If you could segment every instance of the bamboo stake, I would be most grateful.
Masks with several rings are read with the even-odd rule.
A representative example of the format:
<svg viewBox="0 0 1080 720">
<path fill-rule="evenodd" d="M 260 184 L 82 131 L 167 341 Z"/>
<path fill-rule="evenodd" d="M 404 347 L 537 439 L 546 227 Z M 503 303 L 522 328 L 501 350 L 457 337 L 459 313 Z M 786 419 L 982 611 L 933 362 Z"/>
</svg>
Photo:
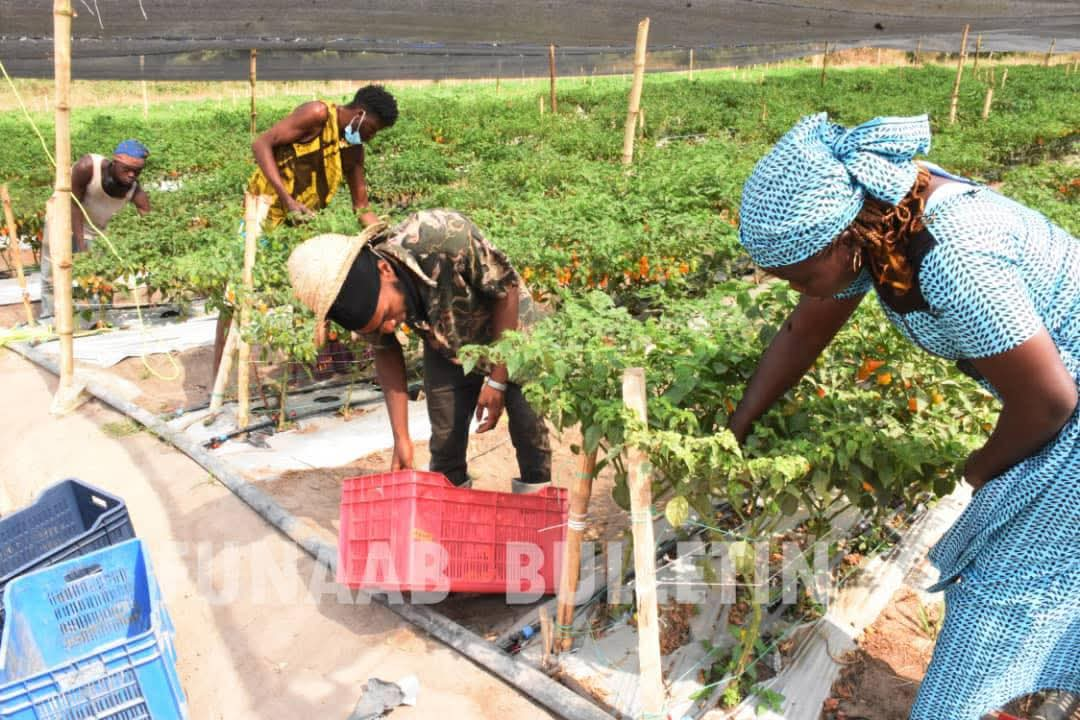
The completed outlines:
<svg viewBox="0 0 1080 720">
<path fill-rule="evenodd" d="M 628 476 L 635 569 L 635 592 L 637 603 L 637 613 L 641 714 L 645 717 L 663 717 L 664 694 L 660 652 L 656 582 L 655 543 L 651 513 L 652 505 L 651 481 L 646 455 L 639 448 L 632 448 L 628 453 Z M 639 421 L 647 424 L 647 409 L 645 376 L 642 367 L 624 370 L 622 387 L 624 404 L 633 411 Z"/>
<path fill-rule="evenodd" d="M 1050 45 L 1046 56 L 1044 62 L 1044 66 L 1049 67 L 1054 51 L 1056 43 L 1056 38 L 1053 38 Z"/>
<path fill-rule="evenodd" d="M 223 407 L 225 390 L 232 371 L 233 363 L 239 338 L 239 331 L 235 315 L 231 322 L 224 346 L 211 396 L 211 400 L 207 416 L 210 424 Z"/>
<path fill-rule="evenodd" d="M 821 77 L 820 81 L 822 88 L 825 84 L 826 80 L 826 76 L 827 62 L 829 51 L 829 44 L 830 43 L 826 42 L 823 54 L 822 63 Z"/>
<path fill-rule="evenodd" d="M 878 46 L 876 56 L 876 65 L 881 67 L 882 61 L 882 48 Z"/>
<path fill-rule="evenodd" d="M 626 121 L 624 129 L 624 137 L 622 157 L 622 165 L 629 165 L 633 158 L 635 134 L 635 128 L 640 107 L 647 48 L 647 43 L 650 19 L 645 17 L 638 25 L 633 66 L 633 78 Z"/>
<path fill-rule="evenodd" d="M 556 90 L 557 80 L 556 75 L 555 48 L 554 44 L 549 44 L 549 64 L 550 86 L 550 97 L 551 111 L 553 114 L 557 113 L 557 94 Z"/>
<path fill-rule="evenodd" d="M 550 667 L 553 648 L 553 629 L 549 613 L 546 605 L 542 605 L 539 609 L 540 630 L 542 643 L 541 669 L 546 671 Z"/>
<path fill-rule="evenodd" d="M 949 120 L 950 124 L 955 124 L 958 105 L 959 94 L 965 58 L 967 40 L 970 26 L 965 24 L 962 37 L 956 76 L 950 102 L 950 107 Z"/>
<path fill-rule="evenodd" d="M 570 651 L 573 641 L 570 631 L 572 625 L 575 602 L 580 577 L 581 545 L 586 526 L 588 509 L 596 466 L 596 450 L 583 454 L 579 471 L 570 488 L 569 510 L 566 537 L 563 554 L 558 595 L 556 622 L 558 630 L 556 650 L 560 652 Z"/>
<path fill-rule="evenodd" d="M 250 133 L 253 138 L 256 134 L 257 125 L 256 120 L 257 116 L 256 101 L 256 85 L 257 79 L 256 75 L 257 65 L 257 49 L 251 49 L 250 54 L 250 68 L 249 73 L 250 95 Z"/>
<path fill-rule="evenodd" d="M 688 79 L 693 82 L 694 74 L 694 48 L 690 48 L 689 53 L 689 74 Z"/>
<path fill-rule="evenodd" d="M 981 46 L 982 40 L 981 34 L 977 35 L 976 43 L 973 67 L 973 76 L 977 77 L 977 72 L 981 50 Z"/>
<path fill-rule="evenodd" d="M 545 114 L 545 104 L 544 97 L 541 95 L 539 98 L 539 113 L 541 116 Z"/>
<path fill-rule="evenodd" d="M 1008 67 L 1007 67 L 1003 69 L 1003 74 L 1001 82 L 1001 89 L 1004 89 L 1008 74 Z"/>
<path fill-rule="evenodd" d="M 21 253 L 8 186 L 0 184 L 0 201 L 2 201 L 9 241 L 8 247 L 16 275 L 18 284 L 22 292 L 22 300 L 28 324 L 30 327 L 37 325 L 32 310 L 21 258 Z"/>
<path fill-rule="evenodd" d="M 50 250 L 53 266 L 56 329 L 60 347 L 60 378 L 52 406 L 52 414 L 65 414 L 77 407 L 81 390 L 74 382 L 72 270 L 72 220 L 70 112 L 71 50 L 71 25 L 73 14 L 70 0 L 54 0 L 55 143 L 55 158 L 56 162 L 55 191 L 49 201 L 50 206 L 47 210 Z"/>
<path fill-rule="evenodd" d="M 141 82 L 141 86 L 143 105 L 143 112 L 144 120 L 148 120 L 148 95 L 147 82 L 143 76 L 144 75 L 145 61 L 144 55 L 140 55 L 139 58 Z"/>
<path fill-rule="evenodd" d="M 243 296 L 240 300 L 239 328 L 246 328 L 250 321 L 250 307 L 253 290 L 253 271 L 261 222 L 261 218 L 265 213 L 264 208 L 267 204 L 266 196 L 255 196 L 245 192 L 245 245 L 244 262 L 242 274 Z M 238 403 L 237 428 L 245 428 L 249 423 L 250 390 L 249 383 L 250 359 L 250 345 L 241 335 L 238 339 L 237 357 L 237 383 Z"/>
<path fill-rule="evenodd" d="M 988 119 L 990 114 L 993 95 L 993 85 L 988 85 L 986 92 L 981 116 L 983 120 Z"/>
<path fill-rule="evenodd" d="M 762 106 L 761 119 L 761 123 L 764 124 L 768 117 L 767 101 L 763 101 Z"/>
</svg>

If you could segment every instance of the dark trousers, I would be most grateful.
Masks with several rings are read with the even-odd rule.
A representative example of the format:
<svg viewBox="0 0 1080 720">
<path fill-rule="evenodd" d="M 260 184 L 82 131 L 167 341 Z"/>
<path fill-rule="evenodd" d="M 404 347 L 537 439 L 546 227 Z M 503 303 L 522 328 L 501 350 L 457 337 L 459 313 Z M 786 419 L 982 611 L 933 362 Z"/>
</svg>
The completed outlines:
<svg viewBox="0 0 1080 720">
<path fill-rule="evenodd" d="M 476 372 L 466 375 L 461 366 L 455 364 L 425 343 L 424 354 L 424 388 L 432 433 L 430 442 L 431 470 L 446 475 L 456 486 L 467 481 L 467 448 L 469 427 L 485 377 Z M 511 439 L 516 452 L 521 480 L 527 483 L 542 483 L 551 481 L 551 452 L 547 426 L 526 401 L 519 385 L 510 383 L 504 398 Z"/>
</svg>

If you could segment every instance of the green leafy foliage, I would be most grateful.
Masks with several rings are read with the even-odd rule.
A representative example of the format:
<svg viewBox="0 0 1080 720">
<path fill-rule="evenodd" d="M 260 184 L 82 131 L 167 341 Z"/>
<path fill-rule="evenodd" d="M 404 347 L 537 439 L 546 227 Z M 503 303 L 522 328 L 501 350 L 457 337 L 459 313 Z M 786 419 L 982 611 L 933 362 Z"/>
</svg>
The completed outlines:
<svg viewBox="0 0 1080 720">
<path fill-rule="evenodd" d="M 668 301 L 661 315 L 639 320 L 600 291 L 563 299 L 560 312 L 525 334 L 511 334 L 492 347 L 467 347 L 462 353 L 469 363 L 484 355 L 507 364 L 514 378 L 525 383 L 527 398 L 559 428 L 581 426 L 586 450 L 601 447 L 601 465 L 614 462 L 620 483 L 626 479 L 620 456 L 628 443 L 646 450 L 669 498 L 668 513 L 674 525 L 684 523 L 689 506 L 707 518 L 716 499 L 725 499 L 749 520 L 760 515 L 775 519 L 806 507 L 823 523 L 840 496 L 869 511 L 885 511 L 930 493 L 947 493 L 955 481 L 954 466 L 982 437 L 993 416 L 989 397 L 944 361 L 925 356 L 899 336 L 873 302 L 867 302 L 805 378 L 758 425 L 742 451 L 725 426 L 771 334 L 794 305 L 797 296 L 780 282 L 759 286 L 733 280 L 699 298 Z M 649 428 L 634 427 L 623 407 L 620 385 L 624 369 L 643 366 L 649 390 Z"/>
</svg>

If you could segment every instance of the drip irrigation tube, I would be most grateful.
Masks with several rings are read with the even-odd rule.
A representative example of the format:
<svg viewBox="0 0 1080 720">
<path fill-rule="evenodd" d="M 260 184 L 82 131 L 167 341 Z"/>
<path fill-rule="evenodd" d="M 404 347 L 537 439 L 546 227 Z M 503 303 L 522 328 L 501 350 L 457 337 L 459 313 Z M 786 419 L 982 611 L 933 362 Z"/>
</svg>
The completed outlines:
<svg viewBox="0 0 1080 720">
<path fill-rule="evenodd" d="M 615 720 L 612 716 L 581 696 L 552 679 L 539 670 L 511 656 L 475 633 L 426 606 L 390 602 L 384 594 L 370 595 L 373 602 L 387 608 L 402 618 L 438 639 L 559 716 L 573 720 Z M 158 437 L 174 446 L 200 465 L 266 520 L 337 575 L 337 550 L 306 530 L 305 525 L 266 494 L 231 470 L 224 462 L 150 412 L 123 398 L 94 380 L 88 379 L 85 386 L 86 392 L 141 424 Z M 7 347 L 55 375 L 59 374 L 57 363 L 37 350 L 24 344 L 12 344 Z"/>
</svg>

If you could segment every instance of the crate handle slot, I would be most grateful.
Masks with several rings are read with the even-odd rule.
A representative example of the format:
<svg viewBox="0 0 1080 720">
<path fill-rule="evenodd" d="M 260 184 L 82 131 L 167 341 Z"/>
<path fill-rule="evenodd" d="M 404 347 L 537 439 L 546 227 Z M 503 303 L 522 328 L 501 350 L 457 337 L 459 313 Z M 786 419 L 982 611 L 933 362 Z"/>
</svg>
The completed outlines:
<svg viewBox="0 0 1080 720">
<path fill-rule="evenodd" d="M 84 579 L 92 575 L 100 574 L 102 569 L 100 564 L 95 563 L 91 565 L 75 569 L 65 575 L 64 579 L 66 583 L 71 584 Z"/>
<path fill-rule="evenodd" d="M 108 509 L 108 503 L 106 500 L 95 495 L 91 495 L 90 499 L 92 503 L 103 509 Z"/>
</svg>

